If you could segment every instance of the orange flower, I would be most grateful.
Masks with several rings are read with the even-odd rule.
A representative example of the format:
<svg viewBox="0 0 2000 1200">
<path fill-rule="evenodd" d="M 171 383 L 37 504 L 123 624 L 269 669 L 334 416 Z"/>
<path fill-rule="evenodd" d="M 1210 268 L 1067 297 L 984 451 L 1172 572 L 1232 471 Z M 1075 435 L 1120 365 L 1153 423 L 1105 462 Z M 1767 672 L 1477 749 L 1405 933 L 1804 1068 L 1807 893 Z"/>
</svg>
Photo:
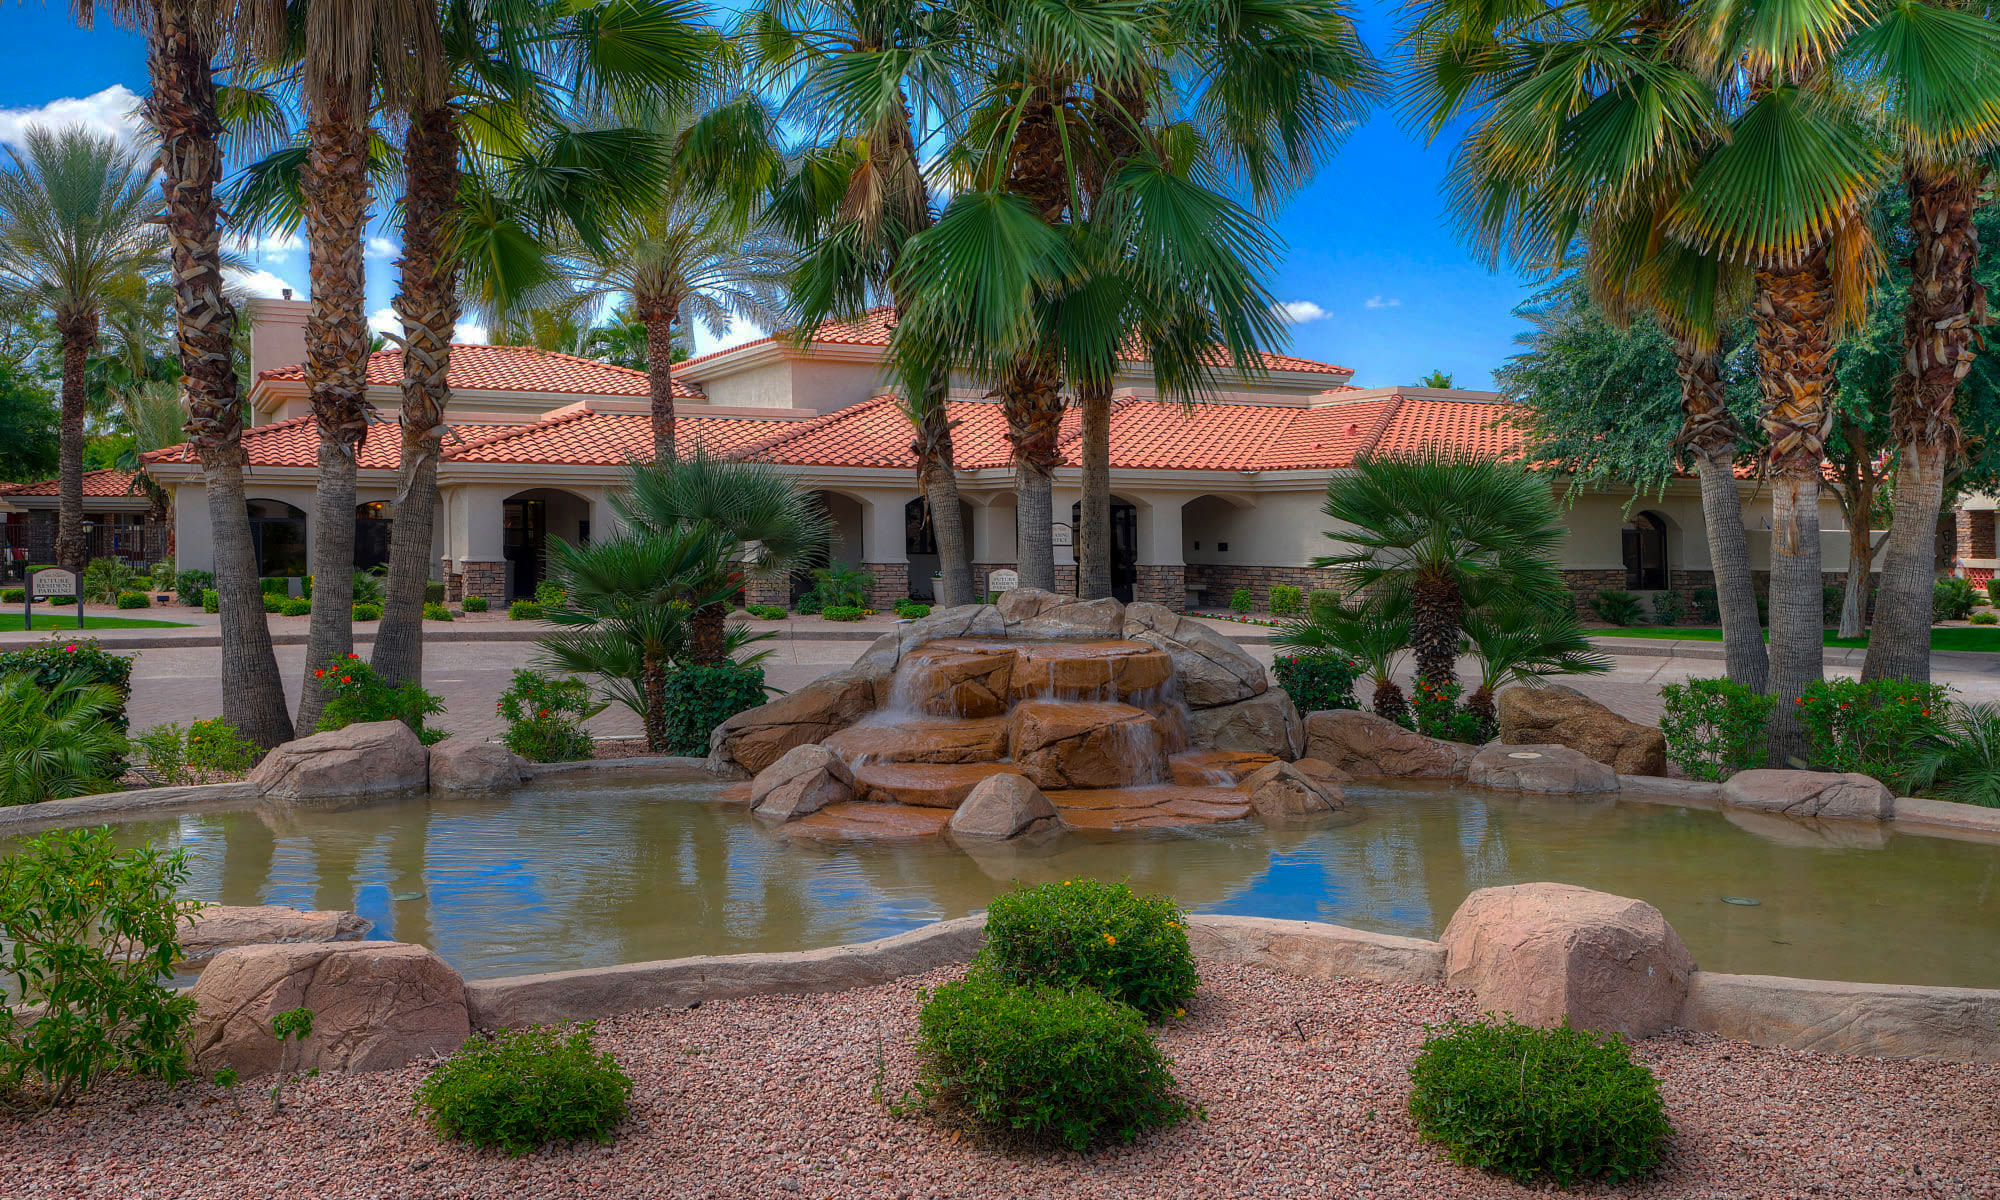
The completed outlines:
<svg viewBox="0 0 2000 1200">
<path fill-rule="evenodd" d="M 322 669 L 316 669 L 314 673 L 316 678 L 323 678 L 325 675 L 325 669 L 321 668 Z"/>
<path fill-rule="evenodd" d="M 341 676 L 339 681 L 343 683 L 348 683 L 352 681 L 351 676 L 345 675 Z"/>
</svg>

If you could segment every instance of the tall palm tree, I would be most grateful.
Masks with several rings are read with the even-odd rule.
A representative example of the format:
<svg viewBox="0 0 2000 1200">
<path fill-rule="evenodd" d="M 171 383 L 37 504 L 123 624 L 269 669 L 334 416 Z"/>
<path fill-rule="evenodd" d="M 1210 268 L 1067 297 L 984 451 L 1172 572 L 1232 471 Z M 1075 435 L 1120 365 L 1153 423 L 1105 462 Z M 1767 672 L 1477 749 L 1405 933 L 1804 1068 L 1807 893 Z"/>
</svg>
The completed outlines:
<svg viewBox="0 0 2000 1200">
<path fill-rule="evenodd" d="M 1434 446 L 1412 454 L 1367 457 L 1330 481 L 1323 512 L 1337 524 L 1325 536 L 1347 547 L 1342 553 L 1315 558 L 1314 566 L 1338 571 L 1350 595 L 1387 591 L 1407 593 L 1411 603 L 1411 645 L 1417 661 L 1418 679 L 1441 689 L 1456 683 L 1455 666 L 1468 601 L 1554 607 L 1564 592 L 1555 559 L 1567 534 L 1546 480 L 1517 465 Z"/>
<path fill-rule="evenodd" d="M 146 298 L 146 276 L 161 269 L 168 245 L 159 223 L 163 208 L 144 155 L 77 127 L 54 131 L 38 126 L 27 130 L 23 150 L 6 147 L 6 163 L 0 166 L 0 290 L 48 313 L 59 342 L 62 375 L 58 530 L 55 546 L 57 564 L 81 572 L 87 556 L 82 497 L 84 424 L 88 399 L 85 373 L 108 308 L 141 306 Z"/>
</svg>

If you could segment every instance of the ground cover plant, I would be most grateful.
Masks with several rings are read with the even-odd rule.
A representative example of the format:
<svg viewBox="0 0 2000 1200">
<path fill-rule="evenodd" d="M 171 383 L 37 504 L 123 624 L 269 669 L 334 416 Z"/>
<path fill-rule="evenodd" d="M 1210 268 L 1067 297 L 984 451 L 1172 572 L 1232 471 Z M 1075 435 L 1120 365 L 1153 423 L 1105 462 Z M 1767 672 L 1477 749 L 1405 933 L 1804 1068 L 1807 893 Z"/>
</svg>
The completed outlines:
<svg viewBox="0 0 2000 1200">
<path fill-rule="evenodd" d="M 1424 1137 L 1442 1146 L 1451 1161 L 1529 1183 L 1545 1176 L 1564 1188 L 1589 1179 L 1617 1183 L 1645 1173 L 1660 1161 L 1670 1130 L 1655 1079 L 1643 1064 L 1635 1063 L 1621 1038 L 1583 1030 L 1530 1028 L 1508 1020 L 1459 1021 L 1435 1030 L 1411 1066 L 1410 1115 Z"/>
<path fill-rule="evenodd" d="M 1667 757 L 1691 779 L 1721 781 L 1740 771 L 1764 766 L 1766 754 L 1765 732 L 1776 698 L 1724 678 L 1705 678 L 1661 686 L 1663 709 L 1660 727 L 1666 740 Z"/>
<path fill-rule="evenodd" d="M 428 727 L 424 718 L 444 713 L 444 702 L 413 679 L 393 688 L 364 661 L 352 654 L 314 670 L 314 678 L 327 694 L 317 728 L 321 732 L 343 728 L 351 724 L 390 720 L 403 721 L 428 746 L 444 739 L 446 732 Z"/>
<path fill-rule="evenodd" d="M 632 1081 L 609 1054 L 596 1052 L 592 1039 L 594 1022 L 567 1027 L 538 1027 L 496 1033 L 490 1042 L 476 1035 L 420 1083 L 414 1097 L 417 1109 L 440 1136 L 520 1156 L 555 1142 L 588 1139 L 607 1144 L 626 1113 Z"/>
<path fill-rule="evenodd" d="M 197 720 L 185 728 L 176 722 L 157 725 L 131 740 L 143 761 L 134 770 L 155 786 L 181 786 L 204 782 L 239 778 L 255 764 L 261 751 L 225 719 Z"/>
<path fill-rule="evenodd" d="M 62 676 L 47 684 L 29 672 L 19 671 L 0 677 L 0 805 L 17 805 L 111 790 L 125 769 L 126 738 L 119 724 L 123 701 L 109 684 L 88 682 L 82 674 Z"/>
<path fill-rule="evenodd" d="M 1090 987 L 1154 1020 L 1175 1016 L 1200 983 L 1188 938 L 1186 914 L 1167 896 L 1135 893 L 1128 884 L 1077 879 L 1020 888 L 995 898 L 989 906 L 986 943 L 977 960 L 1004 983 L 1043 984 L 1064 989 Z"/>
</svg>

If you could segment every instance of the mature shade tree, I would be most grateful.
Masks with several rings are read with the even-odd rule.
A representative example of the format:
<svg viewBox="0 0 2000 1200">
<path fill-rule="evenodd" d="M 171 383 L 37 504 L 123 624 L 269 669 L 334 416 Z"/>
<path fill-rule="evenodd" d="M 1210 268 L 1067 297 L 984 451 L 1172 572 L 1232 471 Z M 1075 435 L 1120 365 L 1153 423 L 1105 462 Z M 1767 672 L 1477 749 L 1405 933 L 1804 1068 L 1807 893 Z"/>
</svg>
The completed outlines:
<svg viewBox="0 0 2000 1200">
<path fill-rule="evenodd" d="M 16 481 L 46 478 L 58 472 L 60 459 L 60 403 L 57 395 L 34 374 L 13 363 L 0 359 L 0 479 Z"/>
<path fill-rule="evenodd" d="M 6 146 L 6 162 L 0 165 L 0 293 L 47 313 L 57 338 L 61 362 L 61 398 L 58 526 L 55 547 L 57 565 L 80 573 L 88 556 L 84 525 L 82 478 L 88 392 L 86 372 L 108 310 L 142 305 L 146 299 L 146 276 L 162 268 L 168 247 L 160 225 L 162 208 L 145 155 L 76 127 L 55 131 L 37 126 L 28 128 L 22 149 Z"/>
</svg>

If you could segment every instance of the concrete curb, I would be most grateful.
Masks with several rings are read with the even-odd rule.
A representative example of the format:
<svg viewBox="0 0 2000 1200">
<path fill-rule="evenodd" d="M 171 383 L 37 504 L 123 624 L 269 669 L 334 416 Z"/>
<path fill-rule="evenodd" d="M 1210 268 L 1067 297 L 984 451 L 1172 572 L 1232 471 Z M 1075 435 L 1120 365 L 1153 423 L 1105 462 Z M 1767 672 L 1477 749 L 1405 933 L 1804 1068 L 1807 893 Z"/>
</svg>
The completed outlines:
<svg viewBox="0 0 2000 1200">
<path fill-rule="evenodd" d="M 247 782 L 128 790 L 0 808 L 0 834 L 10 835 L 54 827 L 90 824 L 100 817 L 122 820 L 149 813 L 165 813 L 190 808 L 250 803 L 258 800 L 256 789 Z"/>
<path fill-rule="evenodd" d="M 1976 1062 L 2000 1062 L 2000 990 L 1857 983 L 1696 971 L 1681 1012 L 1682 1026 L 1739 1041 L 1817 1052 L 1900 1058 L 1930 1058 Z"/>
<path fill-rule="evenodd" d="M 1606 638 L 1592 637 L 1593 649 L 1619 657 L 1661 658 L 1721 661 L 1725 656 L 1721 643 L 1678 639 Z M 2000 665 L 2000 654 L 1960 651 L 1933 651 L 1931 657 L 1934 665 L 1956 666 L 1970 670 L 1989 670 Z M 1822 665 L 1861 668 L 1866 654 L 1866 648 L 1827 647 L 1823 649 Z"/>
<path fill-rule="evenodd" d="M 623 758 L 551 763 L 527 763 L 523 769 L 524 775 L 531 779 L 552 775 L 576 773 L 588 769 L 617 771 L 662 768 L 681 768 L 705 773 L 706 759 L 699 757 L 665 756 L 634 756 Z"/>
</svg>

